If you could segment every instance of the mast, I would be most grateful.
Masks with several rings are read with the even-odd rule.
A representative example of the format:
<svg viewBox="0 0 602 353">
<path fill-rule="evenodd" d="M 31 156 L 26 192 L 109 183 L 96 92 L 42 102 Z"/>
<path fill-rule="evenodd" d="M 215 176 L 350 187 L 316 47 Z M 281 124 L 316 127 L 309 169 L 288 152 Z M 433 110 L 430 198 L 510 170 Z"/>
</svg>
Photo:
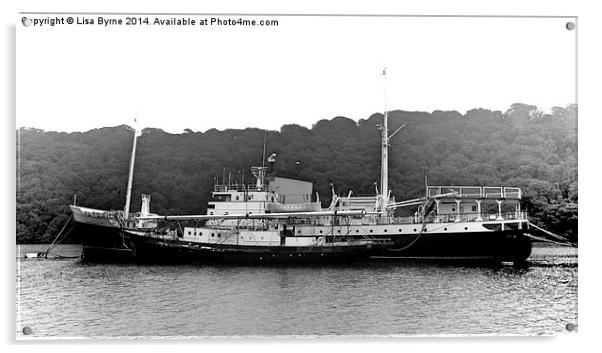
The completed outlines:
<svg viewBox="0 0 602 353">
<path fill-rule="evenodd" d="M 388 127 L 388 113 L 387 108 L 386 85 L 386 67 L 382 71 L 384 90 L 384 122 L 381 131 L 382 132 L 381 161 L 381 214 L 386 216 L 387 212 L 387 206 L 389 202 L 388 174 L 388 148 L 389 144 Z"/>
<path fill-rule="evenodd" d="M 267 128 L 265 131 L 263 147 L 262 162 L 262 168 L 265 167 L 265 157 L 266 153 L 267 135 Z"/>
<path fill-rule="evenodd" d="M 134 168 L 137 139 L 139 132 L 136 126 L 134 132 L 133 146 L 132 148 L 129 171 L 128 182 L 126 197 L 126 201 L 124 209 L 124 219 L 129 219 L 129 214 L 131 195 Z M 133 122 L 136 123 L 136 118 Z"/>
</svg>

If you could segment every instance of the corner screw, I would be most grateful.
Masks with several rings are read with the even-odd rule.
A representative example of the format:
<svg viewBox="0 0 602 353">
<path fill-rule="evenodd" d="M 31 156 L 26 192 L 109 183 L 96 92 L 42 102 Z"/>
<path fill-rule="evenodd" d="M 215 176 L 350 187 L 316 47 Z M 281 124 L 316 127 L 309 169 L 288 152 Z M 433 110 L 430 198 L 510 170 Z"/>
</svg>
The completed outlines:
<svg viewBox="0 0 602 353">
<path fill-rule="evenodd" d="M 575 23 L 573 22 L 567 22 L 566 25 L 566 29 L 569 30 L 574 30 L 575 28 Z"/>
</svg>

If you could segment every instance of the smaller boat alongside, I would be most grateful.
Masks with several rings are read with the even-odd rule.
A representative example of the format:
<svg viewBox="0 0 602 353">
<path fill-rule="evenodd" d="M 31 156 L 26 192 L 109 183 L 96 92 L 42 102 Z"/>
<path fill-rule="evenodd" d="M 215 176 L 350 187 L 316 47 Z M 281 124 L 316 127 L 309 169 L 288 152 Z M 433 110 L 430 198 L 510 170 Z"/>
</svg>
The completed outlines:
<svg viewBox="0 0 602 353">
<path fill-rule="evenodd" d="M 138 217 L 152 215 L 149 211 L 150 195 L 142 195 L 142 211 L 135 213 L 131 213 L 126 216 L 125 212 L 120 210 L 114 210 L 108 211 L 74 205 L 70 205 L 75 225 L 74 229 L 72 233 L 77 235 L 82 243 L 82 257 L 85 261 L 96 262 L 116 262 L 131 261 L 135 260 L 135 254 L 132 249 L 128 246 L 121 229 L 126 228 L 149 229 L 154 229 L 158 226 L 156 222 L 148 220 L 139 220 Z"/>
<path fill-rule="evenodd" d="M 73 203 L 70 207 L 75 226 L 71 233 L 81 239 L 83 248 L 82 255 L 83 260 L 94 262 L 125 262 L 135 260 L 135 253 L 128 245 L 121 228 L 155 229 L 158 223 L 147 220 L 139 220 L 138 217 L 151 215 L 150 211 L 150 195 L 142 195 L 142 204 L 140 213 L 130 213 L 130 204 L 137 140 L 140 131 L 135 130 L 130 161 L 130 165 L 126 198 L 123 210 L 104 210 L 80 206 L 76 206 L 76 196 Z"/>
</svg>

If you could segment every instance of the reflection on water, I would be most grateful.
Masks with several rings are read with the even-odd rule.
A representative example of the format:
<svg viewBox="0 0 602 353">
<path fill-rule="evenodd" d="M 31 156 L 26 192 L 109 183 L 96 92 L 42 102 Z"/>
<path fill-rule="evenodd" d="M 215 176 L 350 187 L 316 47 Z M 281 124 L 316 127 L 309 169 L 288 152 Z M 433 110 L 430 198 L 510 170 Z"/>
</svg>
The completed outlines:
<svg viewBox="0 0 602 353">
<path fill-rule="evenodd" d="M 491 268 L 448 266 L 433 264 L 398 264 L 386 263 L 331 267 L 252 267 L 181 265 L 169 266 L 86 264 L 74 259 L 53 260 L 17 259 L 17 337 L 23 337 L 22 328 L 28 325 L 33 330 L 32 337 L 203 336 L 349 335 L 482 334 L 510 334 L 529 335 L 566 333 L 566 324 L 577 324 L 577 265 L 576 248 L 535 248 L 528 267 L 520 268 L 505 266 Z M 56 253 L 67 256 L 80 254 L 80 247 L 72 245 L 57 247 Z M 20 254 L 43 250 L 45 246 L 21 246 Z"/>
</svg>

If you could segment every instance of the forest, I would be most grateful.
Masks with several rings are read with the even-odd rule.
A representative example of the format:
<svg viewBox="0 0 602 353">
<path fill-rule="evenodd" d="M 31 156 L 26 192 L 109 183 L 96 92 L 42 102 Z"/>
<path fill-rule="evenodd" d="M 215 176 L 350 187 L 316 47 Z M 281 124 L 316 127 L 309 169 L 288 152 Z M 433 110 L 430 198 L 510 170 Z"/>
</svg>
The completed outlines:
<svg viewBox="0 0 602 353">
<path fill-rule="evenodd" d="M 514 186 L 523 188 L 522 208 L 528 211 L 533 223 L 577 242 L 578 197 L 577 168 L 577 106 L 553 107 L 548 114 L 533 105 L 517 103 L 504 112 L 476 108 L 463 114 L 453 111 L 413 112 L 397 110 L 389 112 L 389 131 L 393 131 L 404 123 L 408 123 L 391 141 L 389 156 L 389 182 L 397 201 L 424 195 L 424 174 L 428 175 L 429 185 Z M 197 131 L 186 129 L 177 135 L 148 127 L 138 139 L 131 211 L 140 210 L 142 192 L 152 194 L 151 212 L 162 214 L 204 214 L 215 179 L 251 182 L 250 167 L 262 164 L 264 139 L 267 135 L 266 155 L 277 154 L 274 170 L 277 175 L 312 181 L 324 207 L 331 203 L 330 183 L 338 194 L 345 195 L 351 190 L 357 195 L 373 194 L 380 177 L 380 131 L 376 128 L 383 120 L 383 115 L 378 113 L 357 122 L 344 117 L 318 121 L 310 128 L 292 124 L 283 125 L 279 131 L 267 131 L 255 128 Z M 101 209 L 122 209 L 124 205 L 133 131 L 128 125 L 70 133 L 21 128 L 17 130 L 16 243 L 49 243 L 70 216 L 69 206 L 77 194 L 77 205 Z"/>
</svg>

